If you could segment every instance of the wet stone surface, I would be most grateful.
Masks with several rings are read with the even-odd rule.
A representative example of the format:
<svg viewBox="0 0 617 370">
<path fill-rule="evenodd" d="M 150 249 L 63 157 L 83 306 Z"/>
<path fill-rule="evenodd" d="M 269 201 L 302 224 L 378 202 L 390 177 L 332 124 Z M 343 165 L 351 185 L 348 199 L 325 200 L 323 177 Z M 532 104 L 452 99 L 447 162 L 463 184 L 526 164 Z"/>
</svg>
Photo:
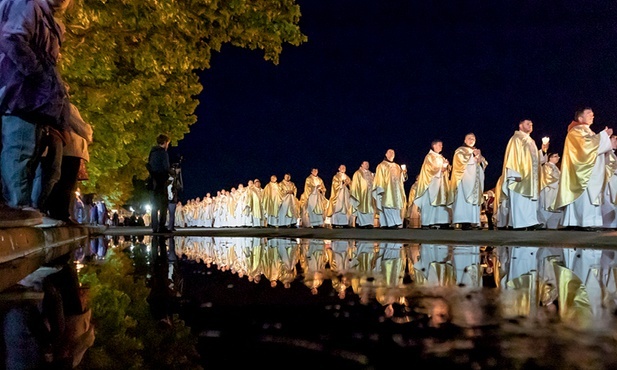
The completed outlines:
<svg viewBox="0 0 617 370">
<path fill-rule="evenodd" d="M 257 242 L 230 238 L 224 240 L 175 238 L 155 241 L 151 251 L 165 250 L 169 261 L 169 277 L 177 293 L 174 308 L 198 336 L 202 365 L 207 369 L 245 365 L 281 369 L 289 367 L 359 369 L 385 369 L 394 366 L 441 366 L 464 369 L 617 369 L 615 317 L 615 271 L 612 262 L 613 251 L 532 247 L 472 247 L 371 243 L 369 248 L 356 241 L 348 241 L 344 248 L 328 240 L 288 240 L 284 244 L 265 239 Z M 151 241 L 146 239 L 136 248 L 145 247 Z M 370 259 L 361 253 L 373 253 Z"/>
</svg>

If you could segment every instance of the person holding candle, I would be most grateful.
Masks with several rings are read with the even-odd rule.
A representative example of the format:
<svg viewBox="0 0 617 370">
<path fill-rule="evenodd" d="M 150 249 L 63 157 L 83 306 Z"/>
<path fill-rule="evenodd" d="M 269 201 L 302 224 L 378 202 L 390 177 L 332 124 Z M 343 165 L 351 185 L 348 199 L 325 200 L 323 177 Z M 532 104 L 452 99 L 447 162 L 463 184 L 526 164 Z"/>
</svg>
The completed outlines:
<svg viewBox="0 0 617 370">
<path fill-rule="evenodd" d="M 533 122 L 527 118 L 519 122 L 518 129 L 509 140 L 504 157 L 502 172 L 495 189 L 495 215 L 497 223 L 499 229 L 510 228 L 517 230 L 529 229 L 533 230 L 544 227 L 538 221 L 537 215 L 539 204 L 538 200 L 540 189 L 540 165 L 546 162 L 547 158 L 546 153 L 549 146 L 548 142 L 542 144 L 541 150 L 538 150 L 537 145 L 530 135 L 533 130 Z"/>
<path fill-rule="evenodd" d="M 346 174 L 346 166 L 342 163 L 338 169 L 332 180 L 330 196 L 327 212 L 327 217 L 331 217 L 331 223 L 333 228 L 346 228 L 350 226 L 351 222 L 351 212 L 352 214 L 350 191 L 351 179 Z"/>
<path fill-rule="evenodd" d="M 480 226 L 480 219 L 481 207 L 484 200 L 483 196 L 485 175 L 483 174 L 488 163 L 481 153 L 480 149 L 475 147 L 476 139 L 475 134 L 469 132 L 464 139 L 464 144 L 456 149 L 453 159 L 452 169 L 449 192 L 449 202 L 452 206 L 452 222 L 455 224 L 460 224 L 462 230 L 469 230 Z"/>
<path fill-rule="evenodd" d="M 548 157 L 548 161 L 541 166 L 539 199 L 540 205 L 538 211 L 538 221 L 543 224 L 544 224 L 547 229 L 557 229 L 561 221 L 562 213 L 561 211 L 555 211 L 551 210 L 552 205 L 556 197 L 561 172 L 557 165 L 559 163 L 560 157 L 558 153 L 549 153 Z M 548 143 L 548 139 L 546 137 L 542 139 L 544 143 Z"/>
<path fill-rule="evenodd" d="M 434 228 L 450 229 L 451 216 L 448 205 L 449 171 L 449 161 L 441 154 L 443 147 L 443 141 L 434 139 L 431 143 L 431 148 L 426 155 L 420 171 L 414 202 L 419 208 L 421 219 L 421 224 L 423 229 Z"/>
<path fill-rule="evenodd" d="M 614 163 L 606 160 L 606 154 L 612 150 L 610 137 L 613 133 L 612 128 L 606 127 L 598 133 L 593 132 L 590 127 L 594 120 L 594 114 L 591 108 L 585 108 L 576 111 L 573 120 L 568 127 L 568 132 L 565 140 L 562 158 L 562 165 L 559 186 L 553 209 L 563 209 L 563 217 L 561 226 L 570 229 L 592 231 L 602 227 L 603 223 L 601 208 L 603 191 L 607 181 L 607 173 L 612 174 Z"/>
<path fill-rule="evenodd" d="M 376 169 L 371 195 L 375 201 L 375 207 L 379 218 L 380 228 L 395 229 L 402 227 L 404 214 L 407 201 L 404 187 L 404 183 L 407 179 L 407 171 L 402 169 L 400 165 L 394 162 L 395 152 L 393 149 L 388 149 L 386 153 L 383 161 L 379 163 Z"/>
</svg>

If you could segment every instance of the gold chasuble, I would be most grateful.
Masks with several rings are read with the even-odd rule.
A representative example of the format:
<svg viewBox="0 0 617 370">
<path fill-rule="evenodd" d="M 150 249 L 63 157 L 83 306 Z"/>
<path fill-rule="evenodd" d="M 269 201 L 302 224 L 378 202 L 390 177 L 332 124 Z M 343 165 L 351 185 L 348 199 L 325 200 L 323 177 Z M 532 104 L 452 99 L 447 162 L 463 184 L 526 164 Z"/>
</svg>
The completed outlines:
<svg viewBox="0 0 617 370">
<path fill-rule="evenodd" d="M 325 185 L 322 179 L 318 176 L 309 175 L 305 180 L 304 191 L 300 198 L 300 206 L 304 208 L 307 204 L 310 196 L 315 190 L 316 187 L 318 189 L 316 193 L 318 197 L 317 203 L 312 211 L 316 214 L 324 214 L 327 208 L 328 200 L 324 195 L 325 191 Z"/>
<path fill-rule="evenodd" d="M 560 178 L 560 172 L 558 168 L 553 164 L 548 162 L 541 166 L 540 183 L 540 188 L 541 190 L 552 184 L 558 182 Z"/>
<path fill-rule="evenodd" d="M 469 162 L 473 156 L 473 152 L 475 148 L 467 146 L 460 146 L 455 152 L 453 158 L 450 185 L 448 191 L 448 203 L 450 204 L 454 203 L 456 192 L 465 172 Z M 482 187 L 483 184 L 478 184 L 478 176 L 477 172 L 483 170 L 482 167 L 487 165 L 486 159 L 482 158 L 480 162 L 476 166 L 476 183 L 474 187 L 474 191 L 470 192 L 465 199 L 468 204 L 481 205 L 484 201 Z"/>
<path fill-rule="evenodd" d="M 370 213 L 374 212 L 373 199 L 370 194 L 373 186 L 373 176 L 367 169 L 366 171 L 359 169 L 354 173 L 351 184 L 350 191 L 350 196 L 357 201 L 357 211 L 361 213 Z"/>
<path fill-rule="evenodd" d="M 404 210 L 406 206 L 406 196 L 404 188 L 404 184 L 405 176 L 399 164 L 385 160 L 384 159 L 377 167 L 373 183 L 373 189 L 380 187 L 384 190 L 381 201 L 381 205 L 386 208 L 390 208 Z"/>
<path fill-rule="evenodd" d="M 428 154 L 426 155 L 417 181 L 418 183 L 415 196 L 415 199 L 420 198 L 428 189 L 434 177 L 442 171 L 444 166 L 444 157 L 440 154 L 430 150 Z M 448 172 L 444 171 L 442 174 L 442 182 L 443 186 L 440 186 L 437 194 L 434 199 L 431 200 L 431 205 L 436 206 L 448 206 Z"/>
<path fill-rule="evenodd" d="M 572 203 L 584 192 L 588 185 L 597 157 L 598 150 L 600 145 L 600 134 L 595 134 L 589 127 L 589 125 L 583 124 L 574 121 L 570 124 L 564 145 L 561 168 L 561 176 L 557 194 L 553 208 L 558 209 Z"/>
<path fill-rule="evenodd" d="M 539 191 L 539 175 L 537 146 L 531 137 L 527 134 L 521 131 L 517 130 L 508 143 L 505 153 L 502 174 L 498 180 L 495 190 L 496 195 L 494 205 L 496 214 L 498 208 L 503 200 L 508 198 L 508 188 L 512 191 L 534 200 L 538 199 Z M 508 168 L 517 172 L 521 175 L 521 182 L 507 181 L 507 172 Z"/>
<path fill-rule="evenodd" d="M 281 205 L 281 198 L 279 190 L 279 185 L 275 182 L 269 182 L 264 188 L 262 196 L 262 207 L 266 215 L 271 216 L 277 216 L 279 209 Z"/>
<path fill-rule="evenodd" d="M 338 171 L 332 180 L 330 198 L 327 207 L 326 216 L 331 217 L 337 210 L 337 206 L 339 201 L 344 203 L 344 199 L 339 199 L 339 193 L 344 186 L 348 186 L 352 180 L 345 174 Z M 350 215 L 351 213 L 351 208 L 345 209 L 343 213 Z"/>
</svg>

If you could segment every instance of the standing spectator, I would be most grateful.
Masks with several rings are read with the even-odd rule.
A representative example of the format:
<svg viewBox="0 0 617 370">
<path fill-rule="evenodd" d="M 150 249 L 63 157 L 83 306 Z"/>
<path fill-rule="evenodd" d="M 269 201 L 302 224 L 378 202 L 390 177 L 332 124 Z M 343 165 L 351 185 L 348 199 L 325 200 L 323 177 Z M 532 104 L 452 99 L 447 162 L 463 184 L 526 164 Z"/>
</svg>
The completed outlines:
<svg viewBox="0 0 617 370">
<path fill-rule="evenodd" d="M 68 133 L 68 139 L 62 150 L 60 177 L 58 181 L 52 189 L 46 204 L 50 217 L 65 223 L 76 223 L 75 220 L 70 219 L 70 207 L 77 184 L 79 180 L 84 180 L 77 178 L 83 161 L 84 166 L 89 160 L 89 154 L 88 147 L 93 138 L 93 130 L 90 124 L 86 123 L 82 118 L 76 106 L 70 103 L 70 111 L 67 118 L 69 126 Z"/>
<path fill-rule="evenodd" d="M 108 225 L 109 219 L 109 211 L 104 200 L 100 199 L 96 206 L 97 218 L 97 224 L 102 225 Z"/>
<path fill-rule="evenodd" d="M 512 228 L 518 230 L 542 228 L 538 221 L 537 214 L 539 204 L 538 200 L 540 188 L 540 175 L 539 166 L 547 161 L 546 152 L 549 146 L 548 142 L 542 144 L 542 149 L 538 150 L 536 143 L 530 136 L 533 129 L 533 121 L 525 119 L 519 122 L 518 129 L 509 140 L 504 157 L 502 172 L 495 189 L 496 194 L 494 203 L 496 219 L 498 228 Z"/>
<path fill-rule="evenodd" d="M 350 177 L 346 175 L 346 166 L 342 164 L 339 167 L 337 172 L 332 179 L 330 197 L 328 205 L 327 216 L 331 218 L 331 223 L 333 228 L 347 228 L 351 223 L 351 204 L 350 189 L 351 181 Z"/>
<path fill-rule="evenodd" d="M 91 205 L 90 209 L 89 210 L 89 216 L 90 224 L 95 225 L 99 224 L 98 217 L 98 201 L 94 200 Z"/>
<path fill-rule="evenodd" d="M 402 168 L 400 165 L 394 162 L 395 152 L 393 149 L 388 149 L 383 160 L 376 168 L 372 193 L 376 203 L 376 208 L 378 215 L 381 228 L 394 229 L 402 227 L 404 214 L 407 200 L 404 188 L 404 183 L 407 179 L 407 170 Z"/>
<path fill-rule="evenodd" d="M 449 203 L 452 204 L 452 224 L 461 224 L 461 229 L 467 230 L 481 226 L 480 221 L 481 208 L 483 203 L 484 183 L 485 178 L 484 173 L 485 169 L 488 164 L 486 160 L 482 155 L 480 150 L 475 146 L 476 142 L 475 134 L 469 132 L 464 139 L 464 144 L 455 150 L 453 159 L 449 193 L 450 199 Z"/>
<path fill-rule="evenodd" d="M 374 226 L 375 215 L 374 202 L 371 193 L 373 186 L 374 174 L 369 171 L 369 162 L 364 160 L 354 174 L 351 183 L 350 194 L 352 206 L 352 210 L 355 217 L 355 227 L 360 228 L 373 228 Z"/>
<path fill-rule="evenodd" d="M 613 129 L 608 127 L 596 134 L 590 128 L 594 120 L 594 114 L 591 108 L 584 108 L 576 112 L 573 120 L 569 125 L 564 145 L 559 186 L 555 202 L 554 209 L 563 209 L 562 226 L 575 229 L 592 230 L 602 227 L 603 223 L 601 208 L 603 191 L 606 185 L 607 173 L 606 153 L 612 151 L 610 137 L 613 133 Z"/>
<path fill-rule="evenodd" d="M 168 207 L 168 195 L 167 191 L 168 179 L 170 175 L 170 168 L 169 157 L 167 151 L 170 142 L 170 138 L 164 134 L 159 134 L 156 139 L 156 145 L 152 147 L 149 156 L 148 162 L 146 166 L 150 175 L 152 183 L 151 194 L 151 202 L 152 206 L 151 213 L 151 224 L 153 232 L 166 232 L 170 231 L 166 227 L 166 223 Z"/>
<path fill-rule="evenodd" d="M 421 225 L 423 229 L 434 228 L 450 228 L 450 211 L 448 207 L 449 169 L 449 162 L 442 155 L 443 144 L 441 140 L 433 140 L 431 143 L 431 148 L 427 154 L 422 165 L 418 179 L 418 183 L 414 203 L 418 206 L 421 217 Z"/>
<path fill-rule="evenodd" d="M 75 199 L 73 210 L 72 217 L 76 222 L 80 224 L 87 223 L 88 221 L 88 211 L 78 191 L 77 193 Z"/>
<path fill-rule="evenodd" d="M 3 201 L 0 205 L 0 227 L 29 226 L 43 223 L 42 215 L 31 207 L 32 185 L 34 174 L 40 155 L 37 151 L 43 131 L 48 126 L 60 131 L 64 130 L 63 116 L 68 102 L 68 97 L 65 85 L 60 76 L 57 64 L 60 53 L 60 47 L 64 34 L 63 28 L 55 17 L 63 12 L 70 4 L 70 0 L 46 0 L 40 1 L 18 0 L 0 2 L 0 103 L 2 142 L 2 150 L 0 156 L 2 179 Z"/>
</svg>

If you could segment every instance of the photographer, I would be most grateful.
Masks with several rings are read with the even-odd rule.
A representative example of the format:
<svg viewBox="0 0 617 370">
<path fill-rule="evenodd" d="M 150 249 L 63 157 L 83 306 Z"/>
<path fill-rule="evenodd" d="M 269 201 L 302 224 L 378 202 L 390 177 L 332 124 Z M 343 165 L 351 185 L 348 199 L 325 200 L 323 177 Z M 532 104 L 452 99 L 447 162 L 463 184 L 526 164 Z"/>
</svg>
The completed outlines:
<svg viewBox="0 0 617 370">
<path fill-rule="evenodd" d="M 170 138 L 164 134 L 159 134 L 156 139 L 156 145 L 151 149 L 146 167 L 150 175 L 151 187 L 151 202 L 152 206 L 151 213 L 151 225 L 154 233 L 161 232 L 165 232 L 170 231 L 164 226 L 166 225 L 168 205 L 168 195 L 167 193 L 168 179 L 172 172 L 169 162 L 169 157 L 167 151 L 170 142 Z"/>
</svg>

